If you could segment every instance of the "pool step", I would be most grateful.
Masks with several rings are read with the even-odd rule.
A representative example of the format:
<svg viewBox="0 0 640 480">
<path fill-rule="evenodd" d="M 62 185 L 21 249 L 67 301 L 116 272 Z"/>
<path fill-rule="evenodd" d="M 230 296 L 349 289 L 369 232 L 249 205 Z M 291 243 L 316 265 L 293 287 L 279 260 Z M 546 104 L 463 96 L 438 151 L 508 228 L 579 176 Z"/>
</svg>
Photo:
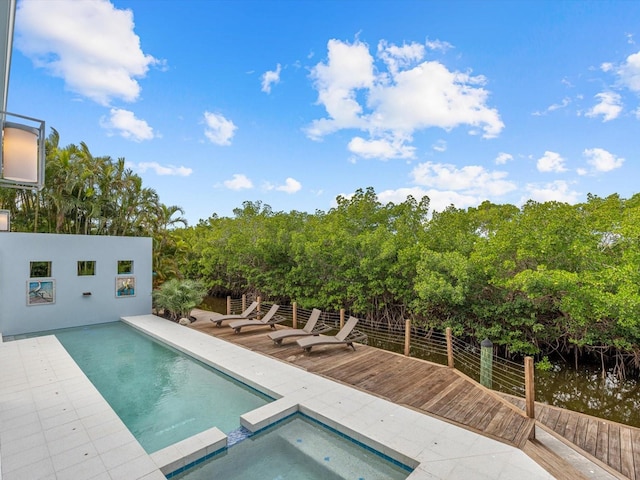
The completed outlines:
<svg viewBox="0 0 640 480">
<path fill-rule="evenodd" d="M 306 460 L 313 462 L 330 472 L 332 478 L 341 479 L 376 480 L 385 480 L 389 478 L 386 474 L 380 472 L 375 465 L 387 461 L 374 452 L 353 443 L 353 447 L 362 449 L 363 458 L 359 461 L 355 461 L 353 456 L 345 452 L 343 443 L 329 437 L 325 438 L 314 436 L 310 439 L 307 428 L 291 429 L 292 425 L 287 425 L 287 431 L 278 433 L 279 439 L 289 445 L 304 456 Z M 406 471 L 404 478 L 411 472 Z M 347 439 L 341 439 L 345 442 L 351 442 Z M 331 432 L 331 436 L 336 435 Z"/>
</svg>

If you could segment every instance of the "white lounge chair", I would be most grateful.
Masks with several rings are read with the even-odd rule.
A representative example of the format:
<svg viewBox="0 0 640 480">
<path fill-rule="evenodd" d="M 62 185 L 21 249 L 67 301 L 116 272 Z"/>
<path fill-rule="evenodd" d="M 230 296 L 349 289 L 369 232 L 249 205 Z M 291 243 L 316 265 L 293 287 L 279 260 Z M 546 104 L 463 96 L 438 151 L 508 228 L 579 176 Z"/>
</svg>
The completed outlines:
<svg viewBox="0 0 640 480">
<path fill-rule="evenodd" d="M 308 320 L 302 329 L 284 328 L 268 334 L 269 338 L 277 345 L 281 345 L 284 339 L 292 337 L 318 335 L 321 333 L 331 330 L 331 328 L 323 323 L 318 324 L 321 313 L 319 309 L 314 308 Z"/>
<path fill-rule="evenodd" d="M 240 333 L 241 329 L 247 327 L 256 327 L 267 326 L 275 329 L 275 324 L 280 323 L 286 320 L 285 318 L 279 315 L 276 315 L 279 305 L 274 304 L 263 318 L 259 319 L 249 319 L 232 321 L 229 326 L 234 329 L 234 333 Z"/>
<path fill-rule="evenodd" d="M 258 302 L 254 301 L 240 314 L 222 315 L 214 318 L 210 318 L 210 321 L 214 323 L 217 327 L 221 327 L 223 322 L 233 320 L 250 319 L 256 316 L 257 312 Z"/>
<path fill-rule="evenodd" d="M 320 345 L 347 345 L 351 347 L 355 350 L 354 342 L 361 338 L 365 338 L 365 335 L 355 336 L 351 336 L 358 321 L 356 317 L 351 316 L 346 323 L 335 336 L 324 335 L 310 336 L 297 340 L 297 344 L 305 350 L 305 352 L 311 352 L 312 347 Z"/>
</svg>

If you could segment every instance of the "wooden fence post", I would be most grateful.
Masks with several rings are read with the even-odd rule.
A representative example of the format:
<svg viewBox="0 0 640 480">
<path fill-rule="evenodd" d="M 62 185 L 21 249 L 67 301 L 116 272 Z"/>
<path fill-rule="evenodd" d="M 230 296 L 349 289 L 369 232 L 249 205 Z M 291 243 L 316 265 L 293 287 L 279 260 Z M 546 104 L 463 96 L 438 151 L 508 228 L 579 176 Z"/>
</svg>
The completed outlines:
<svg viewBox="0 0 640 480">
<path fill-rule="evenodd" d="M 231 296 L 227 296 L 226 307 L 226 311 L 227 315 L 229 315 L 232 313 L 231 310 Z"/>
<path fill-rule="evenodd" d="M 450 327 L 446 327 L 446 332 L 447 356 L 448 366 L 450 368 L 454 368 L 454 359 L 452 339 L 452 331 Z"/>
<path fill-rule="evenodd" d="M 292 325 L 293 329 L 297 329 L 297 302 L 293 302 L 292 307 Z"/>
<path fill-rule="evenodd" d="M 525 370 L 525 393 L 526 411 L 526 415 L 530 418 L 535 419 L 535 395 L 534 372 L 534 366 L 533 357 L 525 357 L 525 364 L 524 362 Z"/>
<path fill-rule="evenodd" d="M 344 326 L 345 312 L 344 308 L 340 309 L 340 329 Z"/>
<path fill-rule="evenodd" d="M 411 324 L 411 320 L 406 318 L 405 323 L 405 334 L 404 355 L 406 356 L 410 356 L 410 342 Z"/>
<path fill-rule="evenodd" d="M 261 298 L 259 295 L 257 298 L 257 307 L 258 317 L 261 311 Z M 244 305 L 243 308 L 245 308 Z"/>
<path fill-rule="evenodd" d="M 243 294 L 242 297 L 242 311 L 245 311 L 247 307 L 246 302 L 246 294 Z"/>
<path fill-rule="evenodd" d="M 493 351 L 493 343 L 487 338 L 481 342 L 480 376 L 480 381 L 481 385 L 491 389 L 492 387 L 492 373 Z"/>
</svg>

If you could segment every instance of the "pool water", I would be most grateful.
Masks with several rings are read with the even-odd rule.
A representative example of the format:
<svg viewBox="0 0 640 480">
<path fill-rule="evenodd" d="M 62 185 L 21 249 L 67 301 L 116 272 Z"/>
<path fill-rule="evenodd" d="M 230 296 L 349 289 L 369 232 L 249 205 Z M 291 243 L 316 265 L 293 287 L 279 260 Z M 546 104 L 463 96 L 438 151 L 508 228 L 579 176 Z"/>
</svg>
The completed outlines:
<svg viewBox="0 0 640 480">
<path fill-rule="evenodd" d="M 275 426 L 248 438 L 206 461 L 198 464 L 181 473 L 167 476 L 173 480 L 209 480 L 215 478 L 230 480 L 391 480 L 405 480 L 411 472 L 410 468 L 391 461 L 377 453 L 301 415 L 295 415 Z"/>
<path fill-rule="evenodd" d="M 240 427 L 239 416 L 265 404 L 272 399 L 172 348 L 158 342 L 122 322 L 59 330 L 53 332 L 64 347 L 147 452 L 151 453 L 215 426 L 226 434 Z"/>
</svg>

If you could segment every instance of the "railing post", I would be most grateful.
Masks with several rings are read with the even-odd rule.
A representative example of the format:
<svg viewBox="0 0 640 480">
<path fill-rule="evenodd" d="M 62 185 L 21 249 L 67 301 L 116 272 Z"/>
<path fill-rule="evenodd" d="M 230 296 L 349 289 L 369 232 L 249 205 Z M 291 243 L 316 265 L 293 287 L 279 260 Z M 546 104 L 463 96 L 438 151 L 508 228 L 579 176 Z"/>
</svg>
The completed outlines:
<svg viewBox="0 0 640 480">
<path fill-rule="evenodd" d="M 293 329 L 297 329 L 297 302 L 293 302 L 292 307 L 292 325 Z"/>
<path fill-rule="evenodd" d="M 535 395 L 534 372 L 534 363 L 532 357 L 525 357 L 525 364 L 524 362 L 525 370 L 525 395 L 526 415 L 530 418 L 535 419 Z"/>
<path fill-rule="evenodd" d="M 404 355 L 406 356 L 410 356 L 410 342 L 411 324 L 411 320 L 406 318 L 405 323 L 405 336 L 404 351 Z"/>
<path fill-rule="evenodd" d="M 227 296 L 226 303 L 226 311 L 227 315 L 230 315 L 231 313 L 231 296 Z"/>
<path fill-rule="evenodd" d="M 446 330 L 447 357 L 448 365 L 449 368 L 454 368 L 454 357 L 453 350 L 452 335 L 452 331 L 450 327 L 447 327 Z"/>
<path fill-rule="evenodd" d="M 493 351 L 493 345 L 491 341 L 486 337 L 481 343 L 480 375 L 480 381 L 481 385 L 491 389 L 492 387 L 492 373 Z"/>
<path fill-rule="evenodd" d="M 245 311 L 247 307 L 246 302 L 246 294 L 243 294 L 242 297 L 242 311 Z"/>
<path fill-rule="evenodd" d="M 340 329 L 344 326 L 345 312 L 344 308 L 340 309 Z"/>
<path fill-rule="evenodd" d="M 258 315 L 261 311 L 261 298 L 259 295 L 257 298 L 257 307 Z M 247 308 L 245 307 L 243 306 L 243 308 Z"/>
</svg>

